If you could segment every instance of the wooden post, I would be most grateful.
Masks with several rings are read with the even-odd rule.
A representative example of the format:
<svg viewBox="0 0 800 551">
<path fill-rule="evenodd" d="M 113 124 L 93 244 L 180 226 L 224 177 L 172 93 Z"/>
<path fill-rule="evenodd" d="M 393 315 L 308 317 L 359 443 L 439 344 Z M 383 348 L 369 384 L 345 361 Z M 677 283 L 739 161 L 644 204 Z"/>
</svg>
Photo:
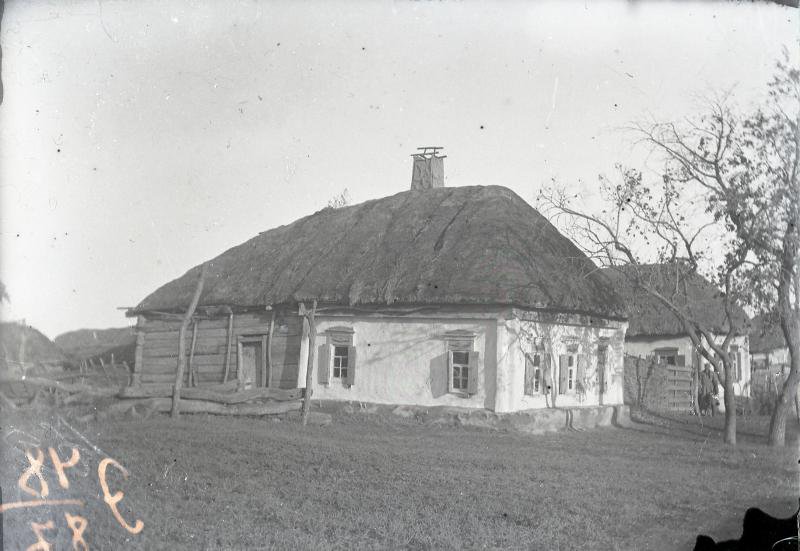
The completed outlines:
<svg viewBox="0 0 800 551">
<path fill-rule="evenodd" d="M 303 327 L 305 332 L 306 322 L 308 325 L 308 336 L 309 340 L 308 349 L 307 369 L 306 374 L 306 385 L 302 411 L 302 423 L 305 427 L 307 423 L 307 419 L 310 407 L 310 401 L 312 393 L 313 371 L 313 353 L 315 345 L 316 332 L 315 321 L 315 315 L 318 301 L 314 300 L 311 312 L 305 312 L 304 323 Z"/>
<path fill-rule="evenodd" d="M 227 334 L 226 354 L 224 370 L 223 383 L 227 382 L 229 374 L 230 369 L 231 355 L 231 351 L 233 331 L 233 315 L 232 311 L 229 315 Z"/>
<path fill-rule="evenodd" d="M 176 419 L 179 415 L 180 392 L 182 384 L 186 360 L 185 341 L 185 334 L 198 303 L 204 286 L 204 281 L 207 271 L 207 264 L 203 264 L 200 275 L 194 295 L 187 311 L 183 319 L 179 332 L 179 342 L 178 357 L 175 382 L 173 389 L 171 416 Z"/>
<path fill-rule="evenodd" d="M 110 383 L 110 378 L 104 362 L 101 355 L 98 358 L 105 377 L 108 383 L 109 381 Z"/>
<path fill-rule="evenodd" d="M 194 320 L 193 325 L 192 339 L 191 344 L 188 368 L 189 366 L 189 386 L 197 386 L 197 379 L 196 366 L 194 366 L 193 361 L 197 337 L 198 327 L 198 320 Z"/>
<path fill-rule="evenodd" d="M 134 363 L 132 367 L 131 386 L 139 386 L 141 383 L 141 375 L 143 368 L 143 356 L 145 340 L 145 333 L 141 327 L 144 323 L 144 319 L 141 315 L 137 324 L 137 330 Z"/>
<path fill-rule="evenodd" d="M 274 308 L 272 312 L 269 330 L 267 348 L 267 365 L 268 363 L 267 372 L 268 375 L 265 379 L 265 384 L 267 387 L 271 386 L 271 376 L 273 364 L 272 350 L 273 340 L 274 327 L 276 315 Z"/>
<path fill-rule="evenodd" d="M 131 386 L 133 382 L 133 371 L 125 359 L 121 362 L 125 369 L 128 374 L 128 386 Z"/>
</svg>

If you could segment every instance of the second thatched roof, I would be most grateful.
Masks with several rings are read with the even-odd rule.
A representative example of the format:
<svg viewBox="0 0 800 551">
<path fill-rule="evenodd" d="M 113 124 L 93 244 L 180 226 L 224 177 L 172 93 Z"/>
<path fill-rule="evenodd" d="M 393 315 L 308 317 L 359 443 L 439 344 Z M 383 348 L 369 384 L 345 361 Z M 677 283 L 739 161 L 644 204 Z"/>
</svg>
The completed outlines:
<svg viewBox="0 0 800 551">
<path fill-rule="evenodd" d="M 537 211 L 509 189 L 496 186 L 474 186 L 402 192 L 388 197 L 337 209 L 328 208 L 289 224 L 263 233 L 211 260 L 200 304 L 239 307 L 286 304 L 316 299 L 322 303 L 346 305 L 437 304 L 509 305 L 619 317 L 623 316 L 623 304 L 611 285 L 588 258 Z M 146 297 L 130 314 L 152 311 L 184 311 L 191 299 L 200 271 L 200 265 Z"/>
<path fill-rule="evenodd" d="M 658 299 L 641 287 L 643 283 L 665 297 L 670 297 L 674 304 L 715 333 L 722 334 L 727 332 L 727 325 L 723 293 L 705 278 L 695 273 L 688 273 L 675 264 L 649 264 L 624 266 L 603 269 L 602 272 L 613 281 L 617 291 L 623 298 L 626 304 L 629 325 L 626 337 L 678 336 L 687 334 L 683 325 L 675 314 Z M 736 334 L 746 334 L 748 319 L 744 309 L 732 304 L 734 325 L 740 328 Z"/>
<path fill-rule="evenodd" d="M 750 339 L 750 353 L 767 352 L 787 347 L 786 341 L 780 325 L 776 320 L 764 315 L 758 315 L 751 320 Z"/>
</svg>

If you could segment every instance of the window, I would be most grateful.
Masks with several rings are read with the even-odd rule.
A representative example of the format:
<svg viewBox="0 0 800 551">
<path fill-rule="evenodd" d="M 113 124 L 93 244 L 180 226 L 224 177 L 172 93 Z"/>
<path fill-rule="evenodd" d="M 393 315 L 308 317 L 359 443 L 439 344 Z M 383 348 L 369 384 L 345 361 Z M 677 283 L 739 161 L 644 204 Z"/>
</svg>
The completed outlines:
<svg viewBox="0 0 800 551">
<path fill-rule="evenodd" d="M 469 373 L 469 353 L 465 351 L 452 351 L 452 385 L 454 390 L 459 390 L 465 392 L 468 390 Z"/>
<path fill-rule="evenodd" d="M 333 365 L 333 370 L 332 377 L 336 379 L 347 379 L 349 347 L 345 346 L 334 346 Z"/>
<path fill-rule="evenodd" d="M 524 394 L 532 396 L 541 393 L 545 393 L 544 375 L 547 363 L 550 362 L 541 353 L 525 354 L 525 377 Z"/>
<path fill-rule="evenodd" d="M 569 354 L 560 356 L 559 361 L 559 394 L 573 393 L 575 391 L 577 362 L 576 360 L 577 354 Z"/>
<path fill-rule="evenodd" d="M 574 391 L 575 375 L 575 355 L 568 355 L 568 380 L 567 391 Z"/>
<path fill-rule="evenodd" d="M 677 349 L 661 349 L 655 351 L 655 354 L 657 363 L 669 365 L 673 366 L 677 365 Z"/>
<path fill-rule="evenodd" d="M 606 391 L 607 382 L 606 379 L 606 368 L 608 349 L 608 345 L 599 345 L 597 351 L 597 380 L 600 397 L 600 402 L 602 405 L 603 395 Z"/>
<path fill-rule="evenodd" d="M 356 349 L 354 345 L 354 329 L 347 327 L 334 327 L 325 331 L 326 342 L 318 350 L 318 383 L 328 385 L 333 381 L 338 381 L 347 387 L 355 385 L 356 359 Z"/>
<path fill-rule="evenodd" d="M 447 361 L 447 373 L 448 391 L 465 397 L 477 393 L 479 364 L 479 353 L 474 350 L 474 340 L 477 335 L 464 331 L 453 331 L 445 334 Z"/>
</svg>

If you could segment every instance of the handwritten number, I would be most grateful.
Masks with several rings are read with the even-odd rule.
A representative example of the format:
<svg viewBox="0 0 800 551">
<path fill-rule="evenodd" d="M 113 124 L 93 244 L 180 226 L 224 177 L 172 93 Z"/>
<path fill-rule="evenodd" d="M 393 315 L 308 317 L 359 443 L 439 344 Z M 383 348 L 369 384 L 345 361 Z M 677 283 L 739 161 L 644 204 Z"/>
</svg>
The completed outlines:
<svg viewBox="0 0 800 551">
<path fill-rule="evenodd" d="M 35 458 L 28 449 L 25 453 L 29 463 L 29 467 L 23 472 L 17 484 L 21 490 L 36 497 L 46 497 L 49 493 L 49 487 L 43 476 L 41 471 L 44 461 L 44 455 L 42 449 L 35 448 L 36 456 Z M 40 491 L 36 491 L 28 485 L 28 482 L 33 475 L 40 481 Z"/>
<path fill-rule="evenodd" d="M 73 551 L 88 551 L 88 546 L 83 538 L 83 534 L 89 522 L 85 518 L 78 515 L 72 515 L 68 513 L 65 513 L 67 524 L 72 531 L 72 545 Z"/>
<path fill-rule="evenodd" d="M 51 530 L 54 528 L 54 524 L 52 520 L 48 520 L 46 523 L 42 524 L 34 522 L 31 522 L 31 528 L 37 537 L 37 541 L 35 543 L 28 547 L 26 551 L 52 551 L 52 544 L 45 540 L 43 533 L 46 530 Z"/>
<path fill-rule="evenodd" d="M 69 460 L 65 462 L 62 462 L 54 448 L 50 447 L 49 450 L 49 454 L 57 474 L 59 483 L 63 489 L 69 489 L 69 481 L 65 474 L 65 468 L 75 467 L 80 459 L 80 454 L 78 449 L 73 447 L 71 456 Z"/>
<path fill-rule="evenodd" d="M 106 468 L 110 465 L 118 469 L 126 480 L 128 477 L 128 472 L 125 468 L 112 458 L 105 458 L 98 464 L 98 475 L 105 501 L 108 505 L 119 524 L 132 534 L 138 534 L 143 529 L 144 525 L 141 520 L 136 520 L 133 527 L 127 523 L 117 509 L 117 503 L 123 499 L 124 493 L 120 490 L 111 496 L 106 479 Z"/>
</svg>

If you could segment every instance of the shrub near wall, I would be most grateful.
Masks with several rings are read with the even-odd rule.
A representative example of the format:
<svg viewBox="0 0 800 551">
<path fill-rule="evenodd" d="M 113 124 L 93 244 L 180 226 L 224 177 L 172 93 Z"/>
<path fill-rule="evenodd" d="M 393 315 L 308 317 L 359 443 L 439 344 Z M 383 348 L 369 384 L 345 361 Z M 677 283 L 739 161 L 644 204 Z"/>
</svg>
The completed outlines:
<svg viewBox="0 0 800 551">
<path fill-rule="evenodd" d="M 640 358 L 626 355 L 624 359 L 624 393 L 623 400 L 626 405 L 655 410 L 662 410 L 667 409 L 667 397 L 665 391 L 667 387 L 667 372 L 654 361 L 647 358 Z"/>
</svg>

